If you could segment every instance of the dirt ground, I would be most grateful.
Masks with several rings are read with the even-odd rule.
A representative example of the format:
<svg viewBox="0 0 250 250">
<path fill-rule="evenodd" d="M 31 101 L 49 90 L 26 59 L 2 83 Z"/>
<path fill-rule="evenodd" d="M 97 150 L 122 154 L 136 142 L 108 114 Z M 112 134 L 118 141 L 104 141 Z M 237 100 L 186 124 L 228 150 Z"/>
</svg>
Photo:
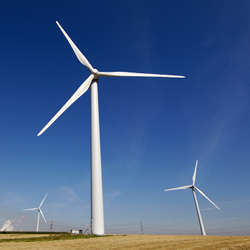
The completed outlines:
<svg viewBox="0 0 250 250">
<path fill-rule="evenodd" d="M 0 243 L 0 249 L 8 250 L 25 249 L 46 249 L 57 250 L 61 249 L 68 250 L 91 249 L 105 250 L 106 249 L 128 249 L 132 250 L 149 249 L 172 249 L 170 250 L 179 249 L 207 249 L 211 250 L 216 249 L 239 249 L 243 250 L 250 249 L 250 236 L 180 236 L 158 235 L 128 235 L 126 236 L 117 236 L 94 238 L 87 239 L 65 240 L 33 242 L 4 242 Z"/>
</svg>

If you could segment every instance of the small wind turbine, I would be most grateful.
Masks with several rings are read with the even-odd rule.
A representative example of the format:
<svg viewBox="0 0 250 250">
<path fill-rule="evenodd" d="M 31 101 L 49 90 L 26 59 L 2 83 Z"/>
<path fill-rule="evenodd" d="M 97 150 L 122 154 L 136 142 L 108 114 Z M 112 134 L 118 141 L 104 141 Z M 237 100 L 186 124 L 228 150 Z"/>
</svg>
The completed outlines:
<svg viewBox="0 0 250 250">
<path fill-rule="evenodd" d="M 189 189 L 189 187 L 192 191 L 192 192 L 194 199 L 197 213 L 200 227 L 201 233 L 202 236 L 206 235 L 206 233 L 203 222 L 200 210 L 198 203 L 198 202 L 195 191 L 196 190 L 205 198 L 211 203 L 218 209 L 221 209 L 210 199 L 196 186 L 195 185 L 196 179 L 196 175 L 198 164 L 198 160 L 196 160 L 196 163 L 193 176 L 192 179 L 192 185 L 183 186 L 174 188 L 166 189 L 163 190 L 165 191 L 169 191 L 180 190 Z"/>
<path fill-rule="evenodd" d="M 100 77 L 155 77 L 178 78 L 185 78 L 184 76 L 172 75 L 150 74 L 142 73 L 120 72 L 100 72 L 91 65 L 87 59 L 81 52 L 65 31 L 57 21 L 56 23 L 69 43 L 73 50 L 80 63 L 87 67 L 90 71 L 90 75 L 81 85 L 72 96 L 56 114 L 48 123 L 38 134 L 39 137 L 46 129 L 52 125 L 57 118 L 61 116 L 64 111 L 66 110 L 79 98 L 90 88 L 91 90 L 91 233 L 98 235 L 104 235 L 104 222 L 103 201 L 102 180 L 101 157 L 100 137 L 99 122 L 98 92 L 98 86 L 97 84 Z"/>
<path fill-rule="evenodd" d="M 48 194 L 45 194 L 45 195 L 40 204 L 38 208 L 33 208 L 23 209 L 26 211 L 37 211 L 37 221 L 36 232 L 40 231 L 39 230 L 40 216 L 41 213 L 43 219 L 47 225 L 47 222 L 43 213 L 41 209 L 41 208 L 43 205 L 46 199 Z"/>
</svg>

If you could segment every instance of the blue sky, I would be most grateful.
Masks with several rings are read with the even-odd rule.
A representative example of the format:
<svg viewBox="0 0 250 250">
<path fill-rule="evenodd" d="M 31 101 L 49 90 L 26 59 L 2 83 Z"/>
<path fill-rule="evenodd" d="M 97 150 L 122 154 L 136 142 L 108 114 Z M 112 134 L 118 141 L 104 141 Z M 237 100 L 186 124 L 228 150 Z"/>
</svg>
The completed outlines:
<svg viewBox="0 0 250 250">
<path fill-rule="evenodd" d="M 198 196 L 207 231 L 211 234 L 242 234 L 250 232 L 249 212 L 250 208 L 249 187 L 250 137 L 249 94 L 250 55 L 249 2 L 221 1 L 95 1 L 44 1 L 40 3 L 31 1 L 15 2 L 2 4 L 0 12 L 1 42 L 0 79 L 1 83 L 0 100 L 1 113 L 0 134 L 0 164 L 1 168 L 0 197 L 0 219 L 21 218 L 20 227 L 33 226 L 35 216 L 22 212 L 23 208 L 36 206 L 46 192 L 50 193 L 43 209 L 49 221 L 53 220 L 54 224 L 66 226 L 88 224 L 90 211 L 90 97 L 88 92 L 83 96 L 41 137 L 36 137 L 37 133 L 66 101 L 89 75 L 89 71 L 80 64 L 55 23 L 57 19 L 95 68 L 104 71 L 128 71 L 186 75 L 187 79 L 104 78 L 99 81 L 99 91 L 104 197 L 105 221 L 107 231 L 126 232 L 139 232 L 139 221 L 143 220 L 145 233 L 200 233 L 191 192 L 187 191 L 165 193 L 162 189 L 191 183 L 195 159 L 199 160 L 196 184 L 223 209 L 218 212 L 205 200 Z"/>
</svg>

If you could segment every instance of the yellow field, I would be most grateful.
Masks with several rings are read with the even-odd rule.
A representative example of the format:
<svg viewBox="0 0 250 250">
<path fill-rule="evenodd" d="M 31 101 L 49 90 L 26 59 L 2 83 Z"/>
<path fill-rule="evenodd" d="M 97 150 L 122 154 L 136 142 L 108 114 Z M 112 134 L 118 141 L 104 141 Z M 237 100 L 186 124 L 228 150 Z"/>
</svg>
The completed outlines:
<svg viewBox="0 0 250 250">
<path fill-rule="evenodd" d="M 198 236 L 179 236 L 157 235 L 130 235 L 126 236 L 117 236 L 94 238 L 87 239 L 65 240 L 33 242 L 4 242 L 0 243 L 0 249 L 6 250 L 27 249 L 47 249 L 56 250 L 63 249 L 68 250 L 91 249 L 105 250 L 106 249 L 127 249 L 131 250 L 150 249 L 172 249 L 170 250 L 179 249 L 206 249 L 210 250 L 217 249 L 250 249 L 250 236 L 204 236 L 206 237 Z M 16 236 L 21 237 L 21 235 L 14 235 Z M 13 237 L 11 234 L 7 236 Z"/>
<path fill-rule="evenodd" d="M 43 236 L 47 236 L 50 234 L 24 234 L 26 233 L 22 234 L 10 234 L 12 233 L 5 234 L 1 233 L 0 236 L 0 240 L 3 239 L 13 239 L 24 238 L 39 237 Z M 0 244 L 0 248 L 1 250 L 1 246 Z"/>
</svg>

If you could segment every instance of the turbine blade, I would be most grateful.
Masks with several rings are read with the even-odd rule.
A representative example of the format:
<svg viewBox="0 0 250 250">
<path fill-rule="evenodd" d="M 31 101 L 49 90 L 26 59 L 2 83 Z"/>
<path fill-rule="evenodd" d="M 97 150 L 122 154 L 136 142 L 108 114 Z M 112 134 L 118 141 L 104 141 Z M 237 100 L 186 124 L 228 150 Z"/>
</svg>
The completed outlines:
<svg viewBox="0 0 250 250">
<path fill-rule="evenodd" d="M 41 208 L 45 201 L 48 195 L 48 193 L 46 193 L 39 206 L 39 208 Z"/>
<path fill-rule="evenodd" d="M 185 76 L 175 75 L 170 75 L 156 74 L 142 73 L 124 72 L 97 72 L 98 76 L 111 77 L 155 77 L 172 78 L 185 78 Z"/>
<path fill-rule="evenodd" d="M 41 209 L 40 208 L 40 212 L 46 224 L 47 224 L 47 222 L 43 213 Z"/>
<path fill-rule="evenodd" d="M 203 193 L 205 192 L 203 192 L 198 188 L 196 186 L 194 187 L 199 193 L 200 191 L 200 194 L 204 197 L 211 203 L 219 210 L 221 209 L 210 199 Z"/>
<path fill-rule="evenodd" d="M 47 130 L 47 128 L 49 128 L 57 118 L 61 116 L 63 112 L 69 108 L 73 103 L 87 91 L 90 86 L 92 81 L 94 77 L 95 76 L 91 74 L 82 84 L 72 96 L 64 105 L 56 114 L 48 123 L 37 135 L 38 136 L 39 136 Z"/>
<path fill-rule="evenodd" d="M 38 209 L 39 208 L 30 208 L 26 209 L 23 210 L 27 211 L 34 211 Z"/>
<path fill-rule="evenodd" d="M 180 190 L 187 189 L 191 187 L 191 185 L 186 185 L 188 186 L 175 187 L 177 188 L 164 189 L 164 191 L 169 191 Z"/>
<path fill-rule="evenodd" d="M 196 177 L 197 170 L 198 164 L 198 160 L 196 160 L 196 163 L 194 171 L 193 178 L 192 176 L 193 185 L 195 185 Z"/>
<path fill-rule="evenodd" d="M 56 23 L 62 32 L 72 48 L 76 56 L 81 63 L 88 68 L 91 72 L 93 71 L 93 67 L 92 66 L 88 61 L 87 59 L 81 52 L 77 47 L 75 44 L 68 35 L 59 23 L 57 20 Z"/>
</svg>

